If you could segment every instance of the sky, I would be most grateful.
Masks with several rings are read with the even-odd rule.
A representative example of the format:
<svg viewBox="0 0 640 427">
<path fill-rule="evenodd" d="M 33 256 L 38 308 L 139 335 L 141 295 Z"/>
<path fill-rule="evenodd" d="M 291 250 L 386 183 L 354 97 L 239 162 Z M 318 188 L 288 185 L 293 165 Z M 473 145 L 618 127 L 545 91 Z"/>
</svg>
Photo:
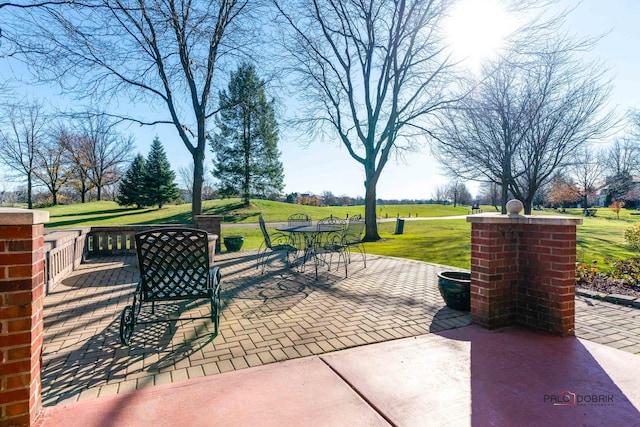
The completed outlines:
<svg viewBox="0 0 640 427">
<path fill-rule="evenodd" d="M 611 102 L 621 113 L 631 108 L 640 108 L 640 60 L 637 51 L 640 41 L 640 2 L 635 0 L 584 0 L 578 4 L 574 1 L 560 1 L 559 5 L 576 6 L 566 22 L 569 30 L 581 36 L 593 36 L 604 34 L 591 55 L 602 59 L 608 67 L 613 83 Z M 302 141 L 286 129 L 281 128 L 279 144 L 284 171 L 285 193 L 295 192 L 320 194 L 325 191 L 331 191 L 334 195 L 364 196 L 364 173 L 361 165 L 351 158 L 345 148 L 338 142 L 316 142 Z M 446 184 L 448 180 L 443 176 L 441 166 L 429 156 L 429 148 L 425 146 L 420 152 L 411 153 L 403 159 L 390 161 L 385 167 L 377 188 L 377 197 L 385 199 L 428 199 L 432 197 L 436 186 Z M 153 138 L 159 136 L 174 170 L 187 166 L 191 162 L 191 157 L 172 126 L 142 127 L 138 125 L 132 125 L 122 131 L 127 134 L 132 134 L 136 142 L 135 150 L 146 156 Z M 16 96 L 28 95 L 32 97 L 50 96 L 54 104 L 59 105 L 68 102 L 53 91 L 27 85 L 16 87 Z M 476 39 L 480 33 L 489 33 L 503 21 L 489 6 L 480 10 L 491 11 L 485 18 L 487 25 L 475 25 L 466 44 Z M 7 79 L 12 72 L 6 60 L 0 58 L 0 78 Z M 482 2 L 495 3 L 495 0 L 464 0 L 475 8 Z M 478 189 L 476 183 L 467 183 L 471 193 L 477 195 Z M 206 166 L 211 169 L 211 153 L 207 150 Z M 462 28 L 470 28 L 470 24 L 464 23 Z"/>
</svg>

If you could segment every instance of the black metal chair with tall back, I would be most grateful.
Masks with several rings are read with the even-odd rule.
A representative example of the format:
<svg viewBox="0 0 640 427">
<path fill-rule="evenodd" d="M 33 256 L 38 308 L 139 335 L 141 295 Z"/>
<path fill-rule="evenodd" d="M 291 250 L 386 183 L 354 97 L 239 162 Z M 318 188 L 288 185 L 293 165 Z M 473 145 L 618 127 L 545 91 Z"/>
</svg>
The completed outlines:
<svg viewBox="0 0 640 427">
<path fill-rule="evenodd" d="M 270 255 L 277 252 L 284 252 L 286 255 L 286 261 L 288 266 L 292 265 L 289 258 L 292 253 L 297 253 L 297 248 L 291 244 L 290 236 L 284 233 L 279 232 L 271 233 L 271 234 L 267 231 L 265 222 L 263 216 L 259 215 L 259 223 L 263 238 L 263 242 L 258 251 L 257 263 L 256 268 L 259 268 L 262 261 L 262 272 L 263 274 L 269 254 Z"/>
</svg>

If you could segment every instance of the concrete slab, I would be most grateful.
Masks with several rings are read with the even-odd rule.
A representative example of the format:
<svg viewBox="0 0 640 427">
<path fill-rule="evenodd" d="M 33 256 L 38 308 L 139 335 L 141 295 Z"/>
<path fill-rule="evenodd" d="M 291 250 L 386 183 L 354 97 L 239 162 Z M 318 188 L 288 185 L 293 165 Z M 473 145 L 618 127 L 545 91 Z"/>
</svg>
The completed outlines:
<svg viewBox="0 0 640 427">
<path fill-rule="evenodd" d="M 368 426 L 384 425 L 411 426 L 506 426 L 517 425 L 540 426 L 636 426 L 640 425 L 640 358 L 629 353 L 577 338 L 561 338 L 549 334 L 512 328 L 489 331 L 473 325 L 459 329 L 354 348 L 324 355 L 294 360 L 123 393 L 113 396 L 46 408 L 38 426 L 172 426 L 179 425 L 218 426 Z"/>
<path fill-rule="evenodd" d="M 558 425 L 640 425 L 640 358 L 631 354 L 576 338 L 560 338 L 548 334 L 510 328 L 491 332 L 475 325 L 455 330 L 357 348 L 321 356 L 329 365 L 374 407 L 394 424 L 402 426 L 425 425 L 476 425 L 480 426 L 525 425 L 553 426 Z"/>
<path fill-rule="evenodd" d="M 47 408 L 39 423 L 41 427 L 56 426 L 74 427 L 139 426 L 333 426 L 341 425 L 358 426 L 388 426 L 385 420 L 370 407 L 317 357 L 290 361 L 176 383 L 157 386 L 111 396 Z"/>
</svg>

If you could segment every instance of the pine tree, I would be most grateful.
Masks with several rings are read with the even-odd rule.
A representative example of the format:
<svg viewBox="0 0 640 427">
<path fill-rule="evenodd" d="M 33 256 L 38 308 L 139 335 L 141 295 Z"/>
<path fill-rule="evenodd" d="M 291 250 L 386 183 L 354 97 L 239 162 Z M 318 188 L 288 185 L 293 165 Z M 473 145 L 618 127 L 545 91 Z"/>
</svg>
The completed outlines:
<svg viewBox="0 0 640 427">
<path fill-rule="evenodd" d="M 120 183 L 117 197 L 117 201 L 120 206 L 131 206 L 135 205 L 138 208 L 145 206 L 144 182 L 146 166 L 145 158 L 139 153 L 132 162 Z"/>
<path fill-rule="evenodd" d="M 144 183 L 145 205 L 151 206 L 157 204 L 161 209 L 164 203 L 176 200 L 179 196 L 178 186 L 175 183 L 175 174 L 172 170 L 161 142 L 157 136 L 153 141 L 146 162 L 146 170 L 144 176 Z"/>
<path fill-rule="evenodd" d="M 226 194 L 234 192 L 242 197 L 245 205 L 249 206 L 249 200 L 252 194 L 266 195 L 270 193 L 279 193 L 283 188 L 283 166 L 279 159 L 280 153 L 277 146 L 278 140 L 278 129 L 273 101 L 267 101 L 265 90 L 265 82 L 258 77 L 253 65 L 244 62 L 231 76 L 227 91 L 220 92 L 220 113 L 216 120 L 219 132 L 212 141 L 212 151 L 215 156 L 213 175 L 219 180 L 219 189 Z"/>
</svg>

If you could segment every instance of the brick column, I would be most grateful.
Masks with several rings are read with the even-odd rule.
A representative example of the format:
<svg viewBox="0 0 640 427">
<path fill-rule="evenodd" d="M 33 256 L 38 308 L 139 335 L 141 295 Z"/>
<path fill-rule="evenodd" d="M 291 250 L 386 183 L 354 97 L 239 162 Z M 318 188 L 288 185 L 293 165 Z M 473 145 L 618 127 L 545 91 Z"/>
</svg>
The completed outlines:
<svg viewBox="0 0 640 427">
<path fill-rule="evenodd" d="M 221 242 L 222 238 L 221 231 L 221 223 L 224 216 L 218 215 L 197 215 L 195 218 L 195 224 L 196 228 L 207 231 L 207 232 L 218 236 L 215 245 L 215 249 L 216 253 L 221 253 Z"/>
<path fill-rule="evenodd" d="M 518 248 L 517 237 L 513 230 L 507 230 L 499 224 L 494 223 L 474 222 L 472 226 L 471 241 L 471 313 L 472 321 L 488 328 L 494 328 L 504 326 L 512 323 L 514 319 L 514 312 L 513 301 L 518 278 L 518 261 L 516 256 Z"/>
<path fill-rule="evenodd" d="M 43 224 L 49 220 L 49 212 L 0 208 L 0 426 L 25 426 L 33 424 L 41 409 L 41 357 L 43 338 L 44 258 Z"/>
<path fill-rule="evenodd" d="M 582 219 L 560 219 L 556 218 L 540 219 L 532 216 L 532 222 L 521 225 L 523 230 L 521 234 L 519 252 L 520 276 L 517 291 L 517 308 L 518 324 L 548 331 L 561 336 L 574 335 L 576 243 L 576 223 L 571 221 L 582 221 Z"/>
<path fill-rule="evenodd" d="M 552 216 L 491 215 L 482 214 L 470 216 L 466 219 L 472 223 L 471 247 L 471 315 L 472 321 L 488 328 L 517 324 L 551 332 L 560 336 L 574 335 L 575 294 L 576 227 L 583 219 Z"/>
</svg>

